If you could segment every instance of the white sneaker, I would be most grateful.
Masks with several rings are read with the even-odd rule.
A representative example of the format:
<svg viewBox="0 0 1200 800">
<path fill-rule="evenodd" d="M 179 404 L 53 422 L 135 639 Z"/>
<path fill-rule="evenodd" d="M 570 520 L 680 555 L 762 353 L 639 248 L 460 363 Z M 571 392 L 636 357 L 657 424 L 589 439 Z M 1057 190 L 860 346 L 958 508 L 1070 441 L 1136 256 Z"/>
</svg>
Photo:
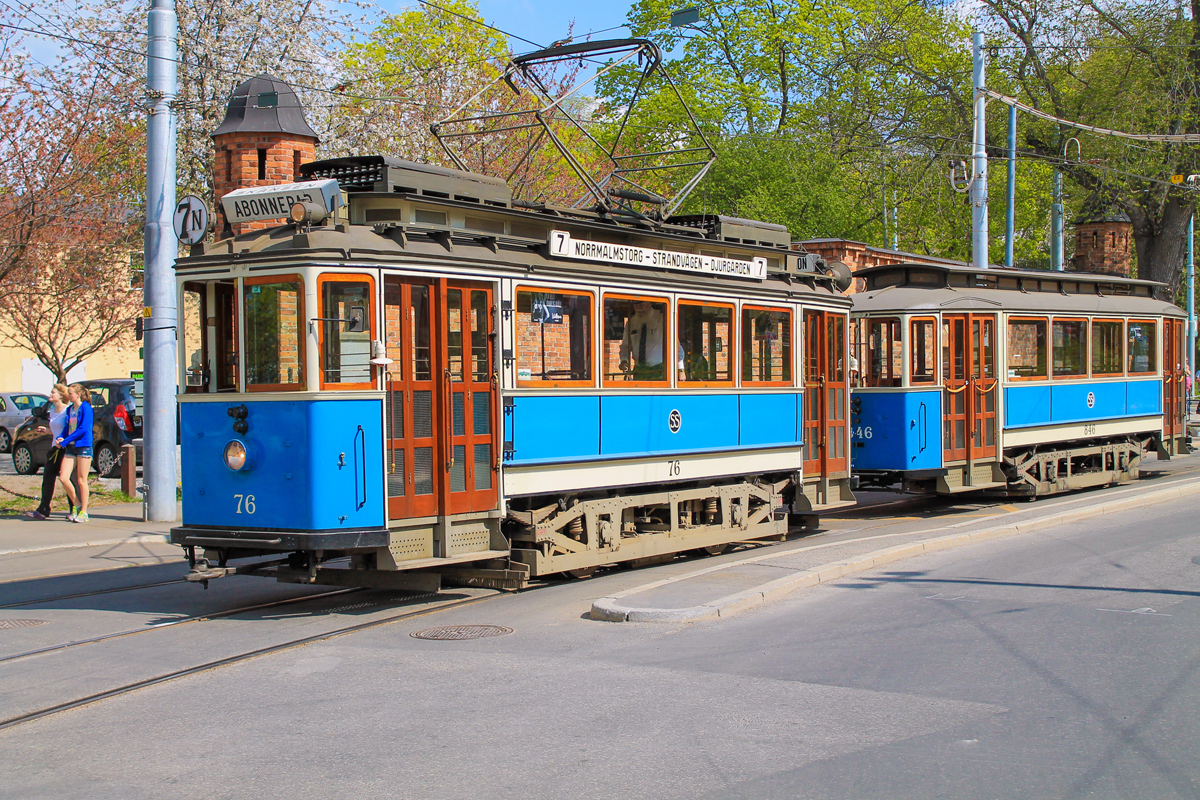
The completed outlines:
<svg viewBox="0 0 1200 800">
<path fill-rule="evenodd" d="M 74 516 L 71 521 L 75 523 L 85 523 L 89 522 L 89 517 L 87 513 L 81 513 Z"/>
<path fill-rule="evenodd" d="M 71 522 L 75 522 L 76 518 L 76 513 L 72 511 L 67 516 L 67 521 Z"/>
</svg>

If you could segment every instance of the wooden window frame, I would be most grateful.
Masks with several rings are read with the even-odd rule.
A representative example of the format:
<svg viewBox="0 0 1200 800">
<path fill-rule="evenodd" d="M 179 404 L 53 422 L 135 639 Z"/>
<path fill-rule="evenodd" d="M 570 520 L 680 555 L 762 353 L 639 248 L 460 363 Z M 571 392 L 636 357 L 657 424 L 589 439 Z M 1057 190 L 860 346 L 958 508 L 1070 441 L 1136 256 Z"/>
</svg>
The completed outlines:
<svg viewBox="0 0 1200 800">
<path fill-rule="evenodd" d="M 1125 329 L 1126 344 L 1125 353 L 1126 376 L 1155 376 L 1161 373 L 1161 366 L 1162 355 L 1160 346 L 1162 339 L 1161 331 L 1165 328 L 1165 318 L 1127 318 Z M 1131 369 L 1128 360 L 1130 356 L 1127 340 L 1130 325 L 1134 323 L 1149 323 L 1155 325 L 1155 340 L 1152 347 L 1155 365 L 1153 369 L 1148 371 L 1136 372 Z"/>
<path fill-rule="evenodd" d="M 672 386 L 676 360 L 673 354 L 678 351 L 670 346 L 673 340 L 673 304 L 670 297 L 664 296 L 645 295 L 616 292 L 604 292 L 601 297 L 599 318 L 601 338 L 598 343 L 600 347 L 600 379 L 602 388 L 612 389 L 631 388 L 668 388 Z M 609 299 L 665 304 L 663 355 L 664 379 L 660 381 L 617 381 L 609 380 L 604 371 L 605 341 L 603 337 L 607 317 L 606 304 Z"/>
<path fill-rule="evenodd" d="M 858 364 L 858 380 L 859 388 L 877 388 L 882 389 L 899 388 L 903 385 L 904 375 L 904 328 L 902 315 L 897 314 L 861 316 L 858 320 L 865 323 L 865 338 L 860 342 L 863 357 Z M 873 361 L 869 342 L 870 338 L 870 328 L 873 323 L 883 325 L 889 329 L 895 324 L 901 361 L 900 375 L 894 375 L 888 379 L 891 383 L 872 386 L 869 382 L 869 373 L 866 368 L 870 366 Z M 886 359 L 881 359 L 880 364 L 886 363 L 891 367 L 892 355 L 889 347 Z"/>
<path fill-rule="evenodd" d="M 374 276 L 366 273 L 331 273 L 322 273 L 317 277 L 316 290 L 316 302 L 318 314 L 324 315 L 323 302 L 323 287 L 328 283 L 347 283 L 364 281 L 368 283 L 368 306 L 367 313 L 370 348 L 376 339 L 376 284 Z M 327 382 L 324 377 L 325 369 L 321 360 L 324 353 L 324 322 L 316 325 L 317 336 L 318 372 L 320 389 L 351 391 L 358 390 L 372 390 L 376 388 L 376 365 L 369 365 L 371 379 L 367 382 L 343 383 Z"/>
<path fill-rule="evenodd" d="M 685 380 L 679 377 L 678 355 L 679 345 L 678 336 L 675 337 L 675 356 L 672 360 L 676 375 L 676 385 L 680 388 L 732 388 L 736 386 L 737 370 L 740 365 L 739 352 L 736 348 L 738 341 L 737 328 L 740 322 L 737 304 L 690 298 L 676 298 L 675 309 L 675 330 L 679 330 L 679 316 L 684 306 L 691 306 L 728 309 L 730 313 L 730 347 L 735 349 L 730 349 L 730 378 L 726 380 L 715 380 L 703 381 Z"/>
<path fill-rule="evenodd" d="M 1089 374 L 1093 377 L 1122 377 L 1126 376 L 1127 360 L 1126 340 L 1127 332 L 1126 320 L 1118 318 L 1107 318 L 1097 317 L 1090 320 L 1091 326 L 1089 333 Z M 1120 339 L 1121 343 L 1120 372 L 1096 372 L 1091 368 L 1095 365 L 1091 358 L 1094 351 L 1091 345 L 1091 337 L 1095 329 L 1096 323 L 1118 323 L 1121 327 Z"/>
<path fill-rule="evenodd" d="M 1054 316 L 1051 320 L 1051 324 L 1048 333 L 1048 346 L 1049 352 L 1048 367 L 1052 380 L 1078 380 L 1090 377 L 1090 319 L 1085 316 Z M 1083 371 L 1079 373 L 1059 375 L 1055 374 L 1054 365 L 1054 337 L 1053 325 L 1059 322 L 1083 322 L 1086 326 L 1082 340 L 1084 351 L 1082 358 Z"/>
<path fill-rule="evenodd" d="M 1052 368 L 1051 337 L 1052 333 L 1051 320 L 1049 316 L 1020 315 L 1020 316 L 1009 315 L 1005 320 L 1005 353 L 1004 382 L 1028 382 L 1047 381 L 1051 380 Z M 1045 374 L 1032 376 L 1012 376 L 1008 374 L 1010 368 L 1009 325 L 1014 322 L 1042 322 L 1045 326 L 1045 356 Z"/>
<path fill-rule="evenodd" d="M 241 289 L 237 296 L 243 317 L 242 336 L 245 337 L 245 295 L 248 286 L 296 281 L 300 286 L 298 309 L 299 324 L 297 334 L 299 344 L 298 353 L 300 380 L 296 383 L 264 384 L 250 384 L 246 376 L 241 375 L 246 393 L 262 392 L 303 391 L 307 390 L 307 366 L 306 359 L 307 319 L 305 311 L 305 281 L 301 274 L 284 274 L 282 275 L 259 275 L 244 277 L 241 282 Z M 244 340 L 241 344 L 240 360 L 243 366 L 241 371 L 245 373 L 247 350 Z"/>
<path fill-rule="evenodd" d="M 907 372 L 908 386 L 912 388 L 929 387 L 937 387 L 941 385 L 941 377 L 940 372 L 941 364 L 939 335 L 940 331 L 940 322 L 936 316 L 912 316 L 908 318 L 908 336 L 905 348 L 909 363 Z M 933 379 L 929 381 L 915 381 L 914 366 L 917 361 L 913 358 L 915 351 L 915 326 L 919 323 L 930 323 L 933 327 Z"/>
<path fill-rule="evenodd" d="M 741 316 L 745 311 L 767 311 L 787 314 L 791 348 L 789 368 L 792 374 L 790 380 L 768 381 L 745 380 L 741 378 L 741 353 L 740 348 L 742 344 L 739 332 L 738 369 L 737 375 L 742 387 L 795 387 L 798 371 L 796 366 L 797 354 L 801 352 L 799 338 L 796 331 L 796 320 L 799 315 L 794 308 L 743 303 L 738 311 L 738 318 L 737 323 L 739 330 L 742 323 Z M 801 369 L 804 366 L 801 358 Z"/>
<path fill-rule="evenodd" d="M 521 352 L 519 332 L 517 328 L 517 308 L 519 304 L 518 296 L 523 291 L 552 293 L 586 297 L 590 299 L 592 315 L 592 344 L 588 351 L 589 365 L 593 375 L 592 379 L 575 380 L 516 379 L 516 386 L 522 388 L 594 388 L 596 384 L 597 347 L 595 339 L 596 323 L 599 318 L 596 307 L 596 292 L 592 290 L 576 289 L 567 289 L 550 286 L 536 286 L 525 284 L 520 284 L 514 287 L 513 296 L 513 323 L 515 336 L 514 348 L 517 357 L 514 362 L 514 370 L 520 363 Z"/>
</svg>

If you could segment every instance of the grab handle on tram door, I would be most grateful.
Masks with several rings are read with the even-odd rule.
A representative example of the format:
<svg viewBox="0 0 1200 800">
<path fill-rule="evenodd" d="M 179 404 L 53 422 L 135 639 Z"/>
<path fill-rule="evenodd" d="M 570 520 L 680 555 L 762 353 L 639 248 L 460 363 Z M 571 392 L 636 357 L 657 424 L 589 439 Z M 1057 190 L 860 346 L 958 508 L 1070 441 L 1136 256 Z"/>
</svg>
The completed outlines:
<svg viewBox="0 0 1200 800">
<path fill-rule="evenodd" d="M 447 424 L 446 451 L 449 457 L 445 464 L 445 470 L 448 474 L 454 465 L 453 426 L 453 391 L 452 387 L 453 375 L 451 370 L 448 366 L 444 371 L 447 392 L 445 394 L 447 406 L 447 411 L 446 418 Z"/>
<path fill-rule="evenodd" d="M 353 447 L 354 451 L 354 473 L 356 509 L 362 509 L 367 503 L 366 456 L 366 446 L 365 431 L 360 424 L 355 434 Z M 362 501 L 358 502 L 360 476 L 359 472 L 360 464 L 362 472 Z M 360 437 L 361 439 L 361 454 L 360 450 Z"/>
<path fill-rule="evenodd" d="M 922 401 L 919 405 L 918 428 L 918 441 L 919 447 L 918 452 L 924 452 L 927 446 L 927 405 Z"/>
</svg>

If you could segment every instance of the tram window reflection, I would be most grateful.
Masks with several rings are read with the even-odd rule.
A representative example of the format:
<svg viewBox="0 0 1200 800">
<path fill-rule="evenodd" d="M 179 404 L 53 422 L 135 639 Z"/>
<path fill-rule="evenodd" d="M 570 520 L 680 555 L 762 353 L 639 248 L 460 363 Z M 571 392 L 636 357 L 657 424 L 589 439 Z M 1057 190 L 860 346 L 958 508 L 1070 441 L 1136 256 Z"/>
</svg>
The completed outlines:
<svg viewBox="0 0 1200 800">
<path fill-rule="evenodd" d="M 865 331 L 863 338 L 865 349 L 858 361 L 858 366 L 862 373 L 861 384 L 867 387 L 895 387 L 901 385 L 902 363 L 901 328 L 899 318 L 868 318 L 864 321 Z"/>
<path fill-rule="evenodd" d="M 1128 373 L 1154 373 L 1157 369 L 1157 347 L 1156 322 L 1147 320 L 1129 320 L 1127 337 L 1128 345 Z"/>
<path fill-rule="evenodd" d="M 559 290 L 518 289 L 516 295 L 517 361 L 517 380 L 520 385 L 548 384 L 557 386 L 575 384 L 592 385 L 592 363 L 593 295 Z"/>
<path fill-rule="evenodd" d="M 741 320 L 741 336 L 742 378 L 743 384 L 792 384 L 792 313 L 787 310 L 743 306 Z"/>
<path fill-rule="evenodd" d="M 1095 320 L 1092 324 L 1091 347 L 1091 370 L 1093 375 L 1122 375 L 1124 370 L 1124 338 L 1123 323 L 1119 321 Z"/>
<path fill-rule="evenodd" d="M 1007 349 L 1007 374 L 1010 379 L 1045 379 L 1047 375 L 1047 319 L 1009 319 L 1008 324 Z"/>
<path fill-rule="evenodd" d="M 666 384 L 668 378 L 664 361 L 667 338 L 668 302 L 664 299 L 608 295 L 604 300 L 604 330 L 603 371 L 604 381 L 609 384 L 627 382 Z"/>
<path fill-rule="evenodd" d="M 678 306 L 679 382 L 706 384 L 722 383 L 733 384 L 732 352 L 733 327 L 733 306 L 700 304 L 695 302 L 681 301 Z"/>
<path fill-rule="evenodd" d="M 1052 326 L 1053 362 L 1053 375 L 1057 377 L 1085 375 L 1087 370 L 1087 320 L 1067 320 L 1055 319 Z"/>
<path fill-rule="evenodd" d="M 371 379 L 371 284 L 366 281 L 333 280 L 323 279 L 321 285 L 321 363 L 323 383 L 369 388 Z"/>
<path fill-rule="evenodd" d="M 247 391 L 294 390 L 304 388 L 302 337 L 303 301 L 303 283 L 298 277 L 272 277 L 259 279 L 248 279 L 243 286 L 245 325 L 245 362 Z"/>
<path fill-rule="evenodd" d="M 202 283 L 189 283 L 184 284 L 180 314 L 180 335 L 183 347 L 184 363 L 184 380 L 185 392 L 192 393 L 207 391 L 209 373 L 206 328 L 207 285 Z"/>
<path fill-rule="evenodd" d="M 910 383 L 915 384 L 929 384 L 936 383 L 937 358 L 936 351 L 937 344 L 935 332 L 935 320 L 931 318 L 919 318 L 911 321 L 910 360 Z"/>
</svg>

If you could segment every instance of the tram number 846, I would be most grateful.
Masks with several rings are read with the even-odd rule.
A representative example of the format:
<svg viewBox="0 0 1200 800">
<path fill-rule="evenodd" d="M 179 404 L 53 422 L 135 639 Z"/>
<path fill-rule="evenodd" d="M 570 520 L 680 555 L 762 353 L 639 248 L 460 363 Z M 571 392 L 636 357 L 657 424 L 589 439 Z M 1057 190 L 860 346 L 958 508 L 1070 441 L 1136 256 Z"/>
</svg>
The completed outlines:
<svg viewBox="0 0 1200 800">
<path fill-rule="evenodd" d="M 237 501 L 237 506 L 236 513 L 239 514 L 243 513 L 243 507 L 246 514 L 254 514 L 256 510 L 255 496 L 251 494 L 246 495 L 240 494 L 236 494 L 232 497 Z"/>
<path fill-rule="evenodd" d="M 873 431 L 871 426 L 860 426 L 851 428 L 852 438 L 860 440 L 873 438 Z"/>
</svg>

